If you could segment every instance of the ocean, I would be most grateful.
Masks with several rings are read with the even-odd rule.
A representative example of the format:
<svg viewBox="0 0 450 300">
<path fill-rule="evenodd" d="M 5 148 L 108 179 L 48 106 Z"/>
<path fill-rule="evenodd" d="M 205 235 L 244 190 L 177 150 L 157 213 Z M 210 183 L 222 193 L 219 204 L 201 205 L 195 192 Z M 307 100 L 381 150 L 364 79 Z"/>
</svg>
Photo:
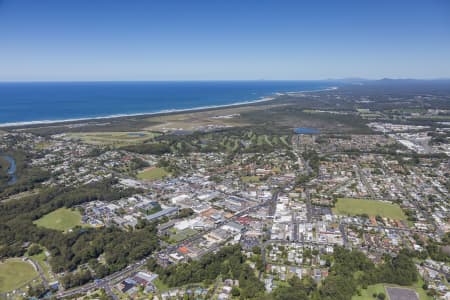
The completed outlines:
<svg viewBox="0 0 450 300">
<path fill-rule="evenodd" d="M 257 101 L 263 98 L 273 96 L 278 93 L 321 90 L 337 85 L 328 81 L 261 81 L 206 81 L 136 82 L 46 82 L 0 83 L 0 124 L 22 124 L 68 120 L 72 120 L 161 112 L 227 105 Z"/>
</svg>

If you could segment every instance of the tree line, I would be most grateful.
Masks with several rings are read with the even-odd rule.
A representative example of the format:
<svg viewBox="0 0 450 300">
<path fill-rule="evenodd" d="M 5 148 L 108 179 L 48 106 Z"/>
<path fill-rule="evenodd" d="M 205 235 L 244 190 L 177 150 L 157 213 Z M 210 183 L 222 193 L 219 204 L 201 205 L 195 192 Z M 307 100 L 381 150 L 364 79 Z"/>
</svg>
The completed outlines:
<svg viewBox="0 0 450 300">
<path fill-rule="evenodd" d="M 170 266 L 164 269 L 158 266 L 153 259 L 148 261 L 147 267 L 159 274 L 161 280 L 170 287 L 182 286 L 183 285 L 202 282 L 207 283 L 211 283 L 220 275 L 225 279 L 230 279 L 239 280 L 239 290 L 233 293 L 239 294 L 242 299 L 249 299 L 256 298 L 264 294 L 264 285 L 256 276 L 254 271 L 249 265 L 245 263 L 245 257 L 241 254 L 241 249 L 238 244 L 233 246 L 226 246 L 221 249 L 215 254 L 206 254 L 201 259 L 185 263 Z"/>
</svg>

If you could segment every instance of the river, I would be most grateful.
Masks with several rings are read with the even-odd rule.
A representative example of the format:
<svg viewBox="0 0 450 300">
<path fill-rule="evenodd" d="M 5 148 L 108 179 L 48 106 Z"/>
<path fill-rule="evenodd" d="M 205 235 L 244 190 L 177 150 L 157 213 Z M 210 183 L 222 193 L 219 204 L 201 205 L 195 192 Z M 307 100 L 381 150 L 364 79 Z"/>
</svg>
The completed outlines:
<svg viewBox="0 0 450 300">
<path fill-rule="evenodd" d="M 9 167 L 7 171 L 7 174 L 11 176 L 10 180 L 8 181 L 8 185 L 12 185 L 16 183 L 17 179 L 16 172 L 16 163 L 13 157 L 6 155 L 4 155 L 3 158 L 9 163 Z"/>
</svg>

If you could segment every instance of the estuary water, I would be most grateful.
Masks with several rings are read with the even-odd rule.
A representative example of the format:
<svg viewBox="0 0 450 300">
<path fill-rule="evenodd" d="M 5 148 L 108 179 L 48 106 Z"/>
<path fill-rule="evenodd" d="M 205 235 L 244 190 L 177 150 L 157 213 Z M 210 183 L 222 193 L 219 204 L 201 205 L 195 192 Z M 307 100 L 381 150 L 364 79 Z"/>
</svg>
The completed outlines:
<svg viewBox="0 0 450 300">
<path fill-rule="evenodd" d="M 11 177 L 7 184 L 10 185 L 11 185 L 15 184 L 17 180 L 16 171 L 16 163 L 13 157 L 6 155 L 3 156 L 3 160 L 4 159 L 9 163 L 9 167 L 7 171 L 7 174 L 11 176 Z"/>
</svg>

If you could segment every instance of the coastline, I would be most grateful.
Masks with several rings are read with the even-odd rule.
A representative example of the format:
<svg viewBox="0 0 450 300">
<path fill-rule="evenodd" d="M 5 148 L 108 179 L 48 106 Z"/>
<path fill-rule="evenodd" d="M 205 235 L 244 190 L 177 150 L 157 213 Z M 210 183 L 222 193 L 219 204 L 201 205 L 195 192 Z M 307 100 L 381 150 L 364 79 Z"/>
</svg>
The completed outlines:
<svg viewBox="0 0 450 300">
<path fill-rule="evenodd" d="M 337 85 L 325 88 L 313 90 L 276 93 L 274 93 L 270 96 L 262 97 L 258 99 L 227 104 L 195 107 L 182 109 L 177 109 L 161 110 L 152 112 L 148 112 L 125 114 L 116 114 L 103 116 L 99 116 L 76 118 L 71 119 L 49 120 L 24 121 L 16 122 L 0 123 L 0 128 L 23 128 L 32 127 L 38 125 L 67 124 L 88 121 L 104 120 L 121 118 L 132 117 L 140 117 L 151 116 L 166 115 L 189 112 L 207 111 L 216 109 L 238 107 L 257 104 L 267 102 L 276 101 L 278 97 L 285 95 L 292 95 L 306 93 L 311 93 L 329 91 L 338 89 Z"/>
</svg>

